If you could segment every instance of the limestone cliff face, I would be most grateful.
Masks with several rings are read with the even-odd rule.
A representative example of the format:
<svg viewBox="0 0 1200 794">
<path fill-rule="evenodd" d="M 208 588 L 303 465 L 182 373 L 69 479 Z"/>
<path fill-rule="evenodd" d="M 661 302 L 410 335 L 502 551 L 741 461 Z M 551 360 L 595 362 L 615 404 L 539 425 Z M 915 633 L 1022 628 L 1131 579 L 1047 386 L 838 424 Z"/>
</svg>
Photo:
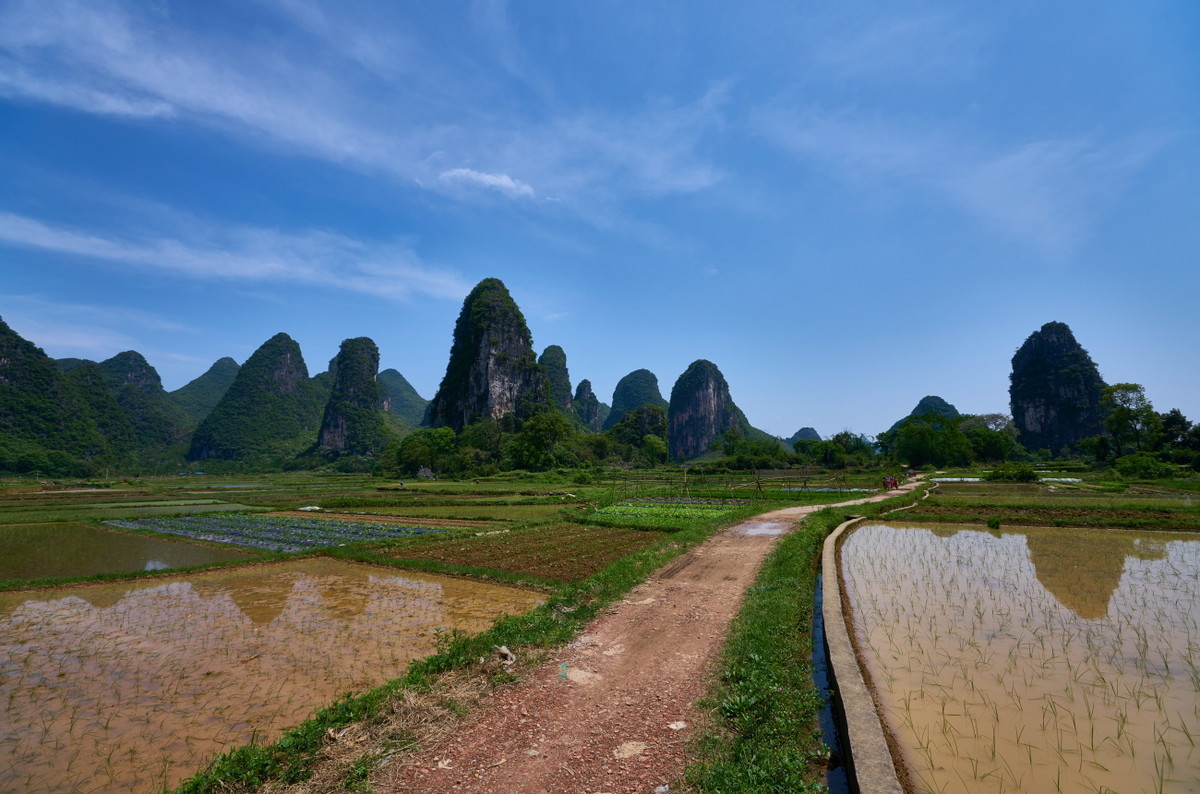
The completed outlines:
<svg viewBox="0 0 1200 794">
<path fill-rule="evenodd" d="M 429 421 L 433 427 L 448 426 L 457 431 L 477 420 L 485 418 L 499 419 L 507 414 L 529 416 L 550 403 L 546 373 L 536 360 L 529 331 L 524 318 L 503 283 L 499 279 L 489 278 L 480 282 L 467 297 L 456 324 L 447 372 L 430 406 Z"/>
<path fill-rule="evenodd" d="M 544 350 L 538 362 L 546 372 L 550 394 L 551 402 L 562 412 L 569 415 L 574 414 L 569 372 L 567 366 L 567 358 L 564 350 L 559 345 L 551 345 Z"/>
<path fill-rule="evenodd" d="M 749 425 L 744 415 L 732 401 L 727 383 L 718 368 L 708 360 L 698 360 L 689 366 L 676 382 L 672 390 L 668 413 L 668 444 L 671 457 L 682 461 L 705 453 L 729 429 L 736 428 L 744 432 L 749 431 Z"/>
<path fill-rule="evenodd" d="M 1019 433 L 1018 440 L 1028 450 L 1048 449 L 1056 453 L 1062 449 L 1073 447 L 1079 440 L 1102 433 L 1102 415 L 1099 404 L 1104 382 L 1086 350 L 1081 347 L 1066 324 L 1051 321 L 1029 336 L 1013 357 L 1010 379 L 1010 410 Z"/>
<path fill-rule="evenodd" d="M 379 351 L 373 340 L 365 337 L 343 340 L 338 354 L 330 367 L 333 378 L 330 396 L 326 404 L 318 437 L 318 445 L 326 450 L 347 455 L 366 456 L 377 454 L 390 439 L 384 416 L 390 408 L 390 395 L 378 380 Z"/>
<path fill-rule="evenodd" d="M 587 430 L 594 433 L 600 432 L 607 415 L 606 407 L 598 399 L 592 390 L 592 386 L 589 380 L 585 379 L 580 381 L 575 393 L 572 404 L 576 415 Z"/>
</svg>

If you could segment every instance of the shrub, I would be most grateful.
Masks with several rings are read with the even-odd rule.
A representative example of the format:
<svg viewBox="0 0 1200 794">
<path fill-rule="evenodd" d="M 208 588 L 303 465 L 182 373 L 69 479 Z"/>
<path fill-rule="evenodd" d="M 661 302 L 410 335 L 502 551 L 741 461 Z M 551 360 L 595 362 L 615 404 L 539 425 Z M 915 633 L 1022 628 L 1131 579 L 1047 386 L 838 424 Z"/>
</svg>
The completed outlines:
<svg viewBox="0 0 1200 794">
<path fill-rule="evenodd" d="M 1124 477 L 1134 479 L 1163 479 L 1178 476 L 1178 468 L 1172 464 L 1161 461 L 1157 456 L 1146 452 L 1139 452 L 1118 458 L 1115 463 L 1116 470 Z"/>
<path fill-rule="evenodd" d="M 1006 464 L 992 470 L 985 475 L 985 479 L 989 481 L 1006 482 L 1018 482 L 1022 483 L 1037 482 L 1041 479 L 1032 466 L 1025 464 Z"/>
</svg>

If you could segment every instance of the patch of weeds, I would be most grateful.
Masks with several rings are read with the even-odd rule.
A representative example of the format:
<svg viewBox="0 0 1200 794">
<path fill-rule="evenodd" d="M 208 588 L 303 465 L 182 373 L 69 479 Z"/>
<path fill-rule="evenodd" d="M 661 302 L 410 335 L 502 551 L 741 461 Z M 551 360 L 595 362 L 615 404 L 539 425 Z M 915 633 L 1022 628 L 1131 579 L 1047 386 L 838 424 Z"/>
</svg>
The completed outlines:
<svg viewBox="0 0 1200 794">
<path fill-rule="evenodd" d="M 349 696 L 320 711 L 313 718 L 287 732 L 277 743 L 264 747 L 240 747 L 218 758 L 204 771 L 183 782 L 176 791 L 191 794 L 254 790 L 268 784 L 279 786 L 310 779 L 319 765 L 329 734 L 353 723 L 371 723 L 412 693 L 426 691 L 441 677 L 479 668 L 479 659 L 493 659 L 493 647 L 503 644 L 524 657 L 565 644 L 604 609 L 646 578 L 646 572 L 655 570 L 704 540 L 724 525 L 713 523 L 684 529 L 669 535 L 654 533 L 653 542 L 619 558 L 579 582 L 567 582 L 554 587 L 543 605 L 525 614 L 501 618 L 488 630 L 472 637 L 454 631 L 439 633 L 436 653 L 412 663 L 404 676 L 358 696 Z M 486 675 L 488 681 L 502 681 L 516 674 L 492 669 Z"/>
<path fill-rule="evenodd" d="M 377 760 L 372 754 L 364 754 L 351 764 L 343 780 L 343 787 L 348 791 L 368 794 L 373 790 L 368 780 Z"/>
<path fill-rule="evenodd" d="M 823 776 L 830 753 L 822 738 L 817 719 L 823 701 L 813 678 L 812 618 L 816 602 L 816 581 L 822 544 L 829 533 L 846 518 L 843 508 L 830 508 L 809 516 L 800 527 L 784 537 L 766 560 L 733 625 L 722 656 L 721 673 L 709 696 L 698 704 L 709 712 L 709 725 L 694 742 L 692 756 L 698 759 L 686 772 L 686 781 L 699 792 L 783 792 L 803 794 L 828 791 Z M 856 507 L 860 515 L 873 516 L 911 501 L 910 495 Z"/>
</svg>

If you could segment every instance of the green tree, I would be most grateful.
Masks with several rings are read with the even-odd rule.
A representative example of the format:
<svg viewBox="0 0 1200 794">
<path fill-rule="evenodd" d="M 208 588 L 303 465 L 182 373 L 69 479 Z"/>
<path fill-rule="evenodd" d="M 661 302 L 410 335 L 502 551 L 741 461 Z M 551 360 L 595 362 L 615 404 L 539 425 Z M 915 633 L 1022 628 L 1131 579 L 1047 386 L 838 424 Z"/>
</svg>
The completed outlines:
<svg viewBox="0 0 1200 794">
<path fill-rule="evenodd" d="M 1134 451 L 1139 452 L 1152 448 L 1161 428 L 1161 419 L 1146 396 L 1142 385 L 1131 383 L 1120 383 L 1105 387 L 1102 391 L 1100 403 L 1104 418 L 1103 422 L 1113 439 L 1119 455 L 1127 449 L 1127 445 L 1132 445 Z"/>
<path fill-rule="evenodd" d="M 423 467 L 427 467 L 436 473 L 446 472 L 446 463 L 457 453 L 457 436 L 449 427 L 422 429 L 407 436 L 398 443 L 390 445 L 380 456 L 379 466 L 382 470 L 404 475 L 413 475 Z"/>
<path fill-rule="evenodd" d="M 1174 448 L 1185 447 L 1187 443 L 1189 432 L 1192 428 L 1192 424 L 1180 410 L 1176 408 L 1159 415 L 1161 433 L 1159 439 L 1161 446 L 1168 448 Z"/>
<path fill-rule="evenodd" d="M 641 451 L 648 464 L 652 466 L 667 462 L 668 456 L 668 447 L 665 439 L 658 435 L 652 434 L 647 434 L 643 439 L 642 447 Z"/>
<path fill-rule="evenodd" d="M 930 464 L 937 466 L 965 466 L 971 462 L 974 452 L 967 436 L 959 427 L 960 416 L 954 418 L 928 413 L 920 416 L 908 418 L 897 428 L 880 436 L 888 436 L 884 445 L 896 459 L 915 467 Z"/>
<path fill-rule="evenodd" d="M 548 410 L 537 414 L 524 421 L 521 431 L 505 447 L 506 462 L 513 468 L 537 471 L 577 462 L 567 441 L 572 437 L 572 423 L 558 411 Z"/>
</svg>

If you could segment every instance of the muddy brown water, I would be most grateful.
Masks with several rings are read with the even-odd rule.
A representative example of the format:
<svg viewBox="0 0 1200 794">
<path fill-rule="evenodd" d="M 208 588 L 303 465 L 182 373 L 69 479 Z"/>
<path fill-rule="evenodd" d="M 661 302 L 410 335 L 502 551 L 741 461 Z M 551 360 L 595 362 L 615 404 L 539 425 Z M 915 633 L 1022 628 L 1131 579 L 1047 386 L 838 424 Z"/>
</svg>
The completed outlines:
<svg viewBox="0 0 1200 794">
<path fill-rule="evenodd" d="M 1175 533 L 1033 528 L 981 532 L 979 525 L 926 527 L 895 523 L 862 525 L 842 546 L 841 569 L 860 652 L 885 721 L 919 790 L 931 792 L 1200 792 L 1200 568 L 1200 537 Z"/>
<path fill-rule="evenodd" d="M 308 559 L 135 583 L 90 585 L 54 590 L 0 593 L 0 791 L 45 792 L 90 791 L 157 791 L 178 783 L 214 755 L 252 740 L 270 741 L 346 693 L 366 690 L 401 674 L 410 661 L 433 652 L 438 629 L 483 630 L 501 615 L 527 612 L 544 597 L 523 590 L 326 559 Z"/>
</svg>

